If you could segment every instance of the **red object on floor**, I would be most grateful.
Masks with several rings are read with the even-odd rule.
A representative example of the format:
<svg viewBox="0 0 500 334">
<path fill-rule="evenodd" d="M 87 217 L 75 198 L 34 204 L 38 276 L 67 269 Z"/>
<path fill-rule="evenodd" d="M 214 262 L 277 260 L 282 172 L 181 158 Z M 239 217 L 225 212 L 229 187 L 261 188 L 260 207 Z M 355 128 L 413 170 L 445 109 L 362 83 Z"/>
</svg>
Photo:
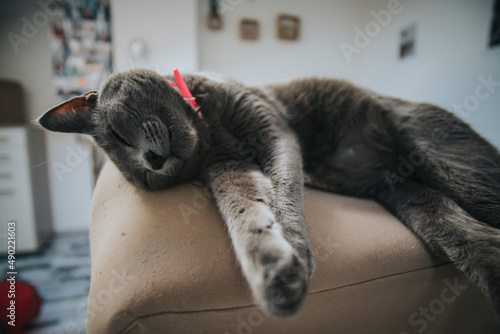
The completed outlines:
<svg viewBox="0 0 500 334">
<path fill-rule="evenodd" d="M 21 332 L 23 328 L 27 326 L 30 322 L 36 318 L 40 311 L 42 300 L 39 296 L 34 286 L 26 282 L 17 279 L 17 277 L 8 275 L 0 284 L 0 323 L 0 333 L 16 334 Z"/>
</svg>

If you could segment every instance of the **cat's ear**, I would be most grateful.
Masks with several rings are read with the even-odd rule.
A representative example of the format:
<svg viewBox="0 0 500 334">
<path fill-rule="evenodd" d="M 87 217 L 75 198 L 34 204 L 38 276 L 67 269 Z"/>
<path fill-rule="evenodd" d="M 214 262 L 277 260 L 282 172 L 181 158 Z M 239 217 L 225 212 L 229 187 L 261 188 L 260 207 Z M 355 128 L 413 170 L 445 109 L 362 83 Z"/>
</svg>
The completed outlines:
<svg viewBox="0 0 500 334">
<path fill-rule="evenodd" d="M 91 133 L 94 127 L 91 119 L 97 105 L 98 91 L 91 91 L 79 96 L 78 96 L 63 102 L 47 111 L 38 119 L 38 123 L 43 127 L 49 130 L 57 132 L 80 133 Z"/>
</svg>

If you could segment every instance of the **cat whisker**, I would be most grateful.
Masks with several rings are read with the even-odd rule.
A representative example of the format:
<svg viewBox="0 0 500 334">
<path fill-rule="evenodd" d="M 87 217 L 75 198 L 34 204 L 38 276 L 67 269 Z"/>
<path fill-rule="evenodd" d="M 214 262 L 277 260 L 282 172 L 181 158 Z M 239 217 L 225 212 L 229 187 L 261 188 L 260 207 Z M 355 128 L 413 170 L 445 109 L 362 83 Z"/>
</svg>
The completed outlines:
<svg viewBox="0 0 500 334">
<path fill-rule="evenodd" d="M 118 68 L 117 66 L 116 59 L 113 54 L 112 52 L 111 54 L 111 58 L 112 70 L 113 68 L 114 72 L 118 72 Z M 109 73 L 110 76 L 113 73 Z"/>
</svg>

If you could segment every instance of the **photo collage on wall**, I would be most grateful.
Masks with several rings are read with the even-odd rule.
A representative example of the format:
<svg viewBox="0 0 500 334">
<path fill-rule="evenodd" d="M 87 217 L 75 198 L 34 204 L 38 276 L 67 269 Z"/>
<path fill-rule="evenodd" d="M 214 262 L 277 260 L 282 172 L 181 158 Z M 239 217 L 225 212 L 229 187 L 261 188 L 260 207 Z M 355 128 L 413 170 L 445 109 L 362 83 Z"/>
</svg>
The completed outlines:
<svg viewBox="0 0 500 334">
<path fill-rule="evenodd" d="M 52 17 L 51 26 L 51 49 L 54 74 L 53 82 L 58 95 L 65 99 L 76 95 L 80 95 L 88 91 L 97 89 L 99 85 L 112 71 L 110 8 L 108 0 L 59 0 L 56 14 Z"/>
</svg>

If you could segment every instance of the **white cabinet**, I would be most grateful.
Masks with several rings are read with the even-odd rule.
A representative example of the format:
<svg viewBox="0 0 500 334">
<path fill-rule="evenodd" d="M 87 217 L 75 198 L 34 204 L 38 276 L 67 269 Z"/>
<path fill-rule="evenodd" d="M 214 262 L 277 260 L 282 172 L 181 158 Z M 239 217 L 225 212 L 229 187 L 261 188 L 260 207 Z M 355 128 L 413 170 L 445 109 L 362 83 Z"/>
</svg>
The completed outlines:
<svg viewBox="0 0 500 334">
<path fill-rule="evenodd" d="M 43 131 L 28 125 L 21 126 L 0 126 L 0 253 L 4 254 L 7 250 L 7 226 L 10 221 L 16 221 L 16 253 L 36 252 L 52 233 L 52 224 L 50 210 L 50 202 L 49 198 L 44 138 Z"/>
</svg>

